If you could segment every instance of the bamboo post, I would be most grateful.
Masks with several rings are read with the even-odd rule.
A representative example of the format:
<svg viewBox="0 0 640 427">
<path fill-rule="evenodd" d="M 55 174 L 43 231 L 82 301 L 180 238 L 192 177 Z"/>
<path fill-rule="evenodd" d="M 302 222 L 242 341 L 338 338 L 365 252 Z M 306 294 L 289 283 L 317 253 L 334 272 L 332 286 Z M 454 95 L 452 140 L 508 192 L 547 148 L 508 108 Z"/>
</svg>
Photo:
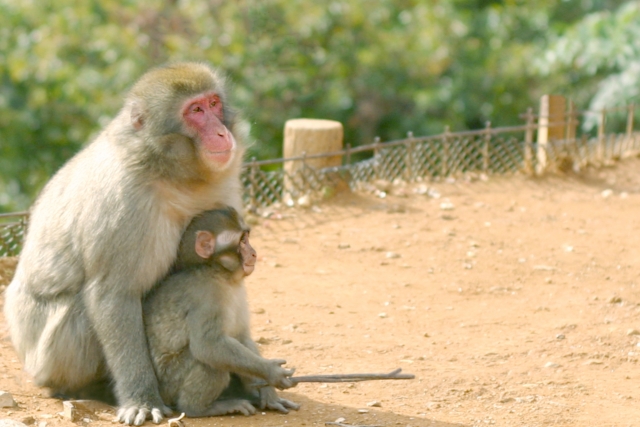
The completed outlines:
<svg viewBox="0 0 640 427">
<path fill-rule="evenodd" d="M 441 170 L 441 174 L 443 178 L 447 176 L 448 173 L 449 149 L 450 127 L 446 125 L 443 136 L 442 149 Z"/>
<path fill-rule="evenodd" d="M 598 123 L 598 132 L 597 130 L 598 137 L 596 158 L 600 165 L 604 164 L 605 160 L 605 145 L 606 141 L 605 134 L 606 110 L 607 109 L 603 108 L 600 113 Z"/>
<path fill-rule="evenodd" d="M 345 159 L 345 165 L 349 166 L 351 163 L 351 144 L 349 143 L 346 144 Z"/>
<path fill-rule="evenodd" d="M 533 114 L 532 108 L 528 108 L 526 115 L 526 123 L 524 153 L 524 169 L 525 173 L 530 175 L 534 173 L 533 164 L 533 138 L 535 129 L 534 124 L 535 117 Z"/>
<path fill-rule="evenodd" d="M 485 174 L 488 173 L 490 160 L 489 155 L 489 149 L 491 138 L 491 122 L 487 121 L 485 125 L 483 147 L 482 151 L 483 163 L 482 169 Z"/>
<path fill-rule="evenodd" d="M 566 120 L 566 140 L 569 142 L 575 142 L 576 137 L 577 123 L 577 117 L 576 119 L 577 114 L 575 104 L 572 100 L 567 101 L 568 106 L 568 110 Z"/>
<path fill-rule="evenodd" d="M 310 156 L 331 152 L 341 151 L 343 146 L 343 125 L 339 122 L 330 120 L 312 119 L 301 118 L 289 120 L 285 123 L 283 152 L 285 158 L 297 157 L 303 154 Z M 283 190 L 285 198 L 294 196 L 298 196 L 293 179 L 297 172 L 304 173 L 301 169 L 308 167 L 319 169 L 328 167 L 339 166 L 343 163 L 340 155 L 334 156 L 284 162 L 285 177 Z"/>
<path fill-rule="evenodd" d="M 569 158 L 574 158 L 578 156 L 578 146 L 576 138 L 577 123 L 575 103 L 571 100 L 567 100 L 568 109 L 565 120 L 566 119 L 565 139 L 568 155 L 569 153 Z M 574 160 L 574 165 L 577 164 Z"/>
<path fill-rule="evenodd" d="M 251 161 L 249 178 L 251 183 L 250 188 L 250 206 L 249 211 L 254 211 L 258 208 L 257 196 L 257 192 L 258 186 L 256 177 L 257 173 L 257 168 L 258 168 L 255 157 L 252 157 Z"/>
<path fill-rule="evenodd" d="M 378 180 L 379 178 L 380 180 L 381 163 L 380 152 L 380 147 L 381 141 L 379 136 L 374 137 L 374 179 Z"/>
<path fill-rule="evenodd" d="M 580 139 L 580 147 L 581 147 L 579 160 L 580 160 L 579 166 L 582 168 L 586 167 L 589 163 L 590 159 L 590 155 L 588 143 L 588 138 L 586 134 L 583 134 Z"/>
<path fill-rule="evenodd" d="M 411 182 L 413 178 L 413 170 L 412 166 L 413 162 L 413 149 L 414 145 L 413 132 L 409 131 L 407 134 L 407 139 L 405 142 L 406 157 L 405 158 L 405 178 L 407 182 Z"/>
<path fill-rule="evenodd" d="M 633 148 L 633 130 L 634 122 L 635 104 L 631 103 L 627 108 L 626 138 L 625 139 L 625 150 L 621 154 L 622 157 L 625 157 L 630 154 L 634 152 Z"/>
<path fill-rule="evenodd" d="M 538 175 L 544 174 L 548 166 L 548 151 L 549 143 L 553 141 L 562 139 L 564 137 L 565 129 L 564 123 L 565 117 L 566 102 L 564 96 L 558 95 L 547 95 L 542 96 L 540 102 L 540 109 L 538 127 L 538 137 L 537 166 L 536 171 Z"/>
</svg>

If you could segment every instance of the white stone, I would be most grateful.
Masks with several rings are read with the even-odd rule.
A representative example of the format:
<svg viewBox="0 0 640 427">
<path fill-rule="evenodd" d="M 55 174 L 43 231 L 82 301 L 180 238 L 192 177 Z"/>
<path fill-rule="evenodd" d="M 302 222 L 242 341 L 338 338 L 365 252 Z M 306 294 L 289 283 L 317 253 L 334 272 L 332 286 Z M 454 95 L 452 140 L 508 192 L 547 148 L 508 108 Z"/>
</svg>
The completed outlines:
<svg viewBox="0 0 640 427">
<path fill-rule="evenodd" d="M 12 407 L 16 406 L 16 403 L 11 393 L 4 391 L 0 391 L 0 407 L 4 408 L 8 407 Z"/>
</svg>

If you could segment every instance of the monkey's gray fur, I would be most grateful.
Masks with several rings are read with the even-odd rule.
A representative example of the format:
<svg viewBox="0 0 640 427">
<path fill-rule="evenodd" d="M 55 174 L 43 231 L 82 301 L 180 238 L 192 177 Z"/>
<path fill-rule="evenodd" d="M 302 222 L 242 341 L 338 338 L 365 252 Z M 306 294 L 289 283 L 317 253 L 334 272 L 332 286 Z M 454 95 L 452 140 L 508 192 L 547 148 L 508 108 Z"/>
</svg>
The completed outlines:
<svg viewBox="0 0 640 427">
<path fill-rule="evenodd" d="M 247 415 L 255 413 L 254 404 L 283 412 L 299 408 L 297 404 L 278 397 L 273 387 L 286 388 L 293 385 L 289 379 L 293 371 L 282 368 L 283 360 L 267 360 L 260 356 L 258 348 L 250 336 L 248 306 L 243 277 L 252 271 L 256 255 L 249 243 L 248 228 L 233 208 L 225 208 L 206 212 L 194 219 L 185 232 L 179 249 L 176 270 L 151 291 L 143 305 L 145 325 L 151 355 L 159 382 L 161 395 L 165 403 L 192 417 L 218 415 L 237 412 Z M 206 259 L 195 252 L 197 234 L 204 232 L 216 237 L 215 252 Z M 240 377 L 242 384 L 227 394 L 227 399 L 218 399 L 230 383 L 231 373 Z M 270 386 L 254 393 L 251 384 L 255 378 L 266 380 Z"/>
<path fill-rule="evenodd" d="M 141 425 L 149 416 L 158 424 L 169 409 L 162 402 L 150 358 L 143 326 L 141 298 L 164 276 L 175 259 L 178 245 L 184 228 L 194 216 L 220 202 L 241 210 L 241 185 L 239 179 L 243 149 L 231 111 L 227 108 L 223 81 L 215 70 L 201 63 L 182 63 L 152 70 L 143 76 L 131 90 L 121 111 L 97 138 L 62 167 L 45 186 L 31 212 L 29 228 L 14 279 L 6 291 L 5 313 L 17 354 L 37 385 L 49 387 L 56 393 L 74 396 L 99 385 L 111 383 L 120 408 L 118 418 L 127 424 Z M 213 118 L 219 136 L 234 147 L 228 161 L 220 165 L 205 158 L 201 141 L 215 136 L 195 131 L 181 114 L 184 103 L 199 100 L 207 93 L 215 93 L 224 104 L 224 117 Z M 166 138 L 169 133 L 183 138 Z"/>
</svg>

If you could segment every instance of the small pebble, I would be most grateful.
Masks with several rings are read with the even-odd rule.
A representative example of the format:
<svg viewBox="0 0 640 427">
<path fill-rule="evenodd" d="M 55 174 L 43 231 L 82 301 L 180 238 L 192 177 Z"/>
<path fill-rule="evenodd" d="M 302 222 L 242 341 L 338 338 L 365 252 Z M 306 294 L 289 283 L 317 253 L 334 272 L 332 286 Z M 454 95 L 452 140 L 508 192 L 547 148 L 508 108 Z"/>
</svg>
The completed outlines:
<svg viewBox="0 0 640 427">
<path fill-rule="evenodd" d="M 401 255 L 397 253 L 393 252 L 387 252 L 385 256 L 389 259 L 396 259 L 401 257 Z"/>
<path fill-rule="evenodd" d="M 627 331 L 627 335 L 630 336 L 636 335 L 640 335 L 640 331 L 636 329 L 630 329 Z"/>
<path fill-rule="evenodd" d="M 16 403 L 11 393 L 4 391 L 0 391 L 0 408 L 15 407 Z"/>
<path fill-rule="evenodd" d="M 424 195 L 428 194 L 429 190 L 428 186 L 425 185 L 425 184 L 421 184 L 412 190 L 416 194 L 420 195 Z"/>
<path fill-rule="evenodd" d="M 444 200 L 440 205 L 440 209 L 445 211 L 449 211 L 454 210 L 454 205 L 448 200 Z"/>
<path fill-rule="evenodd" d="M 437 409 L 441 407 L 441 405 L 439 402 L 435 402 L 431 401 L 426 404 L 428 405 L 426 405 L 429 410 L 432 410 Z"/>
<path fill-rule="evenodd" d="M 406 211 L 406 207 L 400 204 L 391 204 L 387 209 L 387 213 L 391 213 L 389 214 L 396 213 L 405 213 Z"/>
<path fill-rule="evenodd" d="M 377 401 L 373 400 L 375 401 L 368 402 L 367 405 L 367 406 L 372 407 L 382 407 L 381 402 Z"/>
<path fill-rule="evenodd" d="M 393 188 L 392 183 L 386 180 L 378 179 L 380 180 L 376 180 L 373 184 L 377 190 L 381 191 L 382 192 L 389 193 L 392 189 Z"/>
<path fill-rule="evenodd" d="M 63 409 L 62 416 L 68 420 L 74 422 L 77 420 L 78 416 L 76 409 L 71 401 L 64 401 L 63 404 Z"/>
<path fill-rule="evenodd" d="M 297 201 L 298 206 L 305 208 L 307 208 L 311 206 L 311 200 L 309 196 L 307 195 L 300 197 Z"/>
</svg>

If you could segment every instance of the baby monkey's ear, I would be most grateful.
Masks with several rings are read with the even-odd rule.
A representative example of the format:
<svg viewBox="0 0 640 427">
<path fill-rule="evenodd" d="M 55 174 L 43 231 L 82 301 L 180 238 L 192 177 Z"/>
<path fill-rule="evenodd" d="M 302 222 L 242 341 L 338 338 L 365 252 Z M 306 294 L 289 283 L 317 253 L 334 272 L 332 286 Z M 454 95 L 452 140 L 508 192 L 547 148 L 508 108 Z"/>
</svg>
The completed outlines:
<svg viewBox="0 0 640 427">
<path fill-rule="evenodd" d="M 205 259 L 209 259 L 214 253 L 216 244 L 215 237 L 211 232 L 201 230 L 196 232 L 195 251 L 201 258 Z"/>
</svg>

